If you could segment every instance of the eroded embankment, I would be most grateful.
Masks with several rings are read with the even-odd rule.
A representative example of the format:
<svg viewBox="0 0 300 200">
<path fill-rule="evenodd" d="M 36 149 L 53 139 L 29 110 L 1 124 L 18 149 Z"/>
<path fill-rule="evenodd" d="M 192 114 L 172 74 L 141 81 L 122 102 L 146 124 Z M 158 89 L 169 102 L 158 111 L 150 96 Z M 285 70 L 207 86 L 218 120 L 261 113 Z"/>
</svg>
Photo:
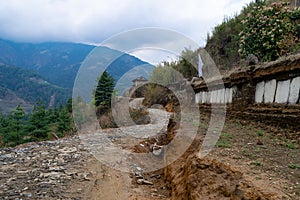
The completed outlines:
<svg viewBox="0 0 300 200">
<path fill-rule="evenodd" d="M 170 199 L 179 200 L 225 199 L 291 199 L 280 191 L 274 188 L 268 186 L 268 180 L 263 180 L 257 181 L 252 177 L 247 174 L 247 170 L 236 167 L 230 164 L 208 157 L 200 158 L 196 156 L 199 149 L 205 136 L 205 131 L 200 128 L 200 129 L 194 141 L 183 155 L 173 163 L 165 167 L 163 174 L 165 182 L 164 183 L 168 189 L 170 194 Z M 154 138 L 141 142 L 142 145 L 137 145 L 133 148 L 134 152 L 141 152 L 145 153 L 153 151 L 151 147 L 155 144 L 162 145 L 168 145 L 176 135 L 179 127 L 175 119 L 171 118 L 169 122 L 167 132 L 158 135 Z M 173 154 L 173 150 L 167 148 L 165 152 L 165 160 L 168 160 Z M 237 162 L 235 166 L 240 166 Z M 174 146 L 179 146 L 175 144 Z"/>
<path fill-rule="evenodd" d="M 244 171 L 238 168 L 214 159 L 208 157 L 202 158 L 196 156 L 205 135 L 203 134 L 198 134 L 188 150 L 187 150 L 183 156 L 170 165 L 165 168 L 164 173 L 165 180 L 170 192 L 171 199 L 178 200 L 221 199 L 290 199 L 279 191 L 274 188 L 269 188 L 246 175 Z M 174 121 L 170 119 L 171 125 L 169 123 L 167 135 L 175 135 L 177 126 L 174 125 Z"/>
<path fill-rule="evenodd" d="M 193 156 L 188 158 L 185 162 L 182 162 L 182 166 L 174 164 L 166 168 L 165 172 L 165 176 L 170 185 L 172 199 L 181 200 L 219 199 L 285 199 L 287 198 L 273 191 L 269 191 L 265 188 L 261 188 L 245 178 L 242 172 L 235 168 L 212 159 L 201 159 L 195 156 Z"/>
</svg>

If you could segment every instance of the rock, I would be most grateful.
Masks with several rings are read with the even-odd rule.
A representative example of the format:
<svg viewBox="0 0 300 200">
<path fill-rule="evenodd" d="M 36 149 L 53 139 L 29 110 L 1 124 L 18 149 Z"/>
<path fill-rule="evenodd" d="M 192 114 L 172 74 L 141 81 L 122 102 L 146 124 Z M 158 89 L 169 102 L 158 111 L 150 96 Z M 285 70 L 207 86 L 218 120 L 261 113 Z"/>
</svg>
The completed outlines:
<svg viewBox="0 0 300 200">
<path fill-rule="evenodd" d="M 152 151 L 153 155 L 157 156 L 161 156 L 163 153 L 163 146 L 160 146 L 155 143 L 152 148 Z"/>
<path fill-rule="evenodd" d="M 148 185 L 153 185 L 153 183 L 144 179 L 138 179 L 137 182 L 138 184 L 143 185 L 141 184 Z"/>
<path fill-rule="evenodd" d="M 38 143 L 28 144 L 14 148 L 0 149 L 0 199 L 7 197 L 10 199 L 70 199 L 69 197 L 72 192 L 66 188 L 81 186 L 77 182 L 90 181 L 92 174 L 83 170 L 84 163 L 90 162 L 93 158 L 88 152 L 83 150 L 82 146 L 79 142 L 79 138 L 74 137 L 65 139 Z M 84 194 L 76 194 L 78 199 L 82 199 Z M 86 185 L 86 183 L 81 184 Z"/>
<path fill-rule="evenodd" d="M 257 56 L 256 56 L 253 54 L 249 54 L 247 57 L 247 64 L 250 65 L 254 65 L 258 64 L 258 60 Z"/>
<path fill-rule="evenodd" d="M 155 178 L 160 179 L 161 177 L 161 175 L 159 174 L 153 174 L 149 177 L 151 178 Z"/>
</svg>

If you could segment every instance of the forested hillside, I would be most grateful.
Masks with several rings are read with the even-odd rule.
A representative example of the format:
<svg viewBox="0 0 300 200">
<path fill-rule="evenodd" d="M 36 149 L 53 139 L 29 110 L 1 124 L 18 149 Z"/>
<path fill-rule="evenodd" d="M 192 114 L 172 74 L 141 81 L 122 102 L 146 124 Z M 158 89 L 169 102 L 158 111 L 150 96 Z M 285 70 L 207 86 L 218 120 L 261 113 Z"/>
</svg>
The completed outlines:
<svg viewBox="0 0 300 200">
<path fill-rule="evenodd" d="M 244 7 L 240 14 L 235 16 L 232 18 L 225 18 L 222 24 L 215 27 L 211 35 L 207 35 L 207 44 L 205 48 L 210 54 L 221 70 L 227 70 L 232 68 L 241 64 L 241 59 L 246 59 L 249 54 L 252 54 L 256 56 L 260 62 L 276 60 L 279 57 L 299 52 L 300 46 L 300 13 L 299 2 L 295 1 L 278 1 L 270 0 L 266 1 L 258 0 Z"/>
<path fill-rule="evenodd" d="M 34 70 L 46 80 L 50 83 L 66 88 L 72 89 L 78 70 L 85 58 L 97 46 L 83 44 L 73 43 L 54 42 L 42 43 L 19 43 L 0 39 L 0 62 L 8 65 L 21 67 L 21 68 Z M 122 56 L 113 61 L 108 67 L 107 71 L 117 80 L 125 73 L 136 66 L 142 65 L 147 63 L 133 56 L 102 46 L 97 48 L 97 51 L 101 53 L 101 56 L 107 59 L 113 58 L 117 55 L 122 55 Z"/>
<path fill-rule="evenodd" d="M 35 70 L 38 73 L 44 77 L 47 81 L 60 86 L 68 88 L 72 88 L 74 80 L 76 76 L 77 71 L 81 63 L 84 59 L 95 46 L 87 45 L 83 44 L 69 43 L 57 43 L 53 42 L 36 44 L 32 43 L 19 43 L 0 39 L 0 61 L 8 65 L 17 66 L 27 69 Z"/>
<path fill-rule="evenodd" d="M 39 100 L 45 101 L 48 107 L 54 106 L 58 106 L 61 104 L 65 104 L 71 95 L 71 90 L 60 87 L 52 84 L 44 80 L 42 77 L 32 70 L 27 70 L 17 67 L 0 64 L 0 85 L 1 91 L 0 100 L 1 98 L 0 107 L 0 111 L 6 112 L 20 104 L 24 105 L 26 109 L 27 107 L 33 107 L 34 103 Z"/>
</svg>

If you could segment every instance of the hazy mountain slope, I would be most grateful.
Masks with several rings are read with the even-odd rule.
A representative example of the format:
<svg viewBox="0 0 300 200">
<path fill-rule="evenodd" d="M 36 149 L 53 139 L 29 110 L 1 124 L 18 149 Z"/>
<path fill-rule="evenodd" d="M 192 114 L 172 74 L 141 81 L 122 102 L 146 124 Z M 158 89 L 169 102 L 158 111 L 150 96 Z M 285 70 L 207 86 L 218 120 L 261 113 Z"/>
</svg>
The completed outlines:
<svg viewBox="0 0 300 200">
<path fill-rule="evenodd" d="M 71 90 L 67 89 L 51 84 L 43 79 L 42 77 L 33 71 L 24 69 L 17 67 L 9 66 L 4 64 L 0 64 L 0 85 L 1 91 L 0 100 L 0 107 L 2 107 L 2 110 L 8 110 L 12 107 L 14 107 L 19 103 L 27 107 L 34 104 L 38 99 L 40 99 L 46 102 L 48 106 L 56 106 L 60 104 L 64 104 L 71 96 Z M 7 103 L 10 102 L 10 104 Z"/>
<path fill-rule="evenodd" d="M 77 71 L 81 63 L 88 54 L 95 46 L 81 44 L 69 43 L 42 43 L 38 44 L 26 43 L 17 43 L 9 41 L 4 40 L 0 40 L 0 60 L 4 63 L 10 65 L 23 67 L 24 68 L 36 70 L 38 73 L 44 77 L 50 82 L 60 86 L 65 87 L 71 88 L 73 84 Z"/>
<path fill-rule="evenodd" d="M 73 86 L 79 67 L 86 57 L 95 47 L 91 45 L 71 43 L 66 43 L 52 42 L 35 44 L 31 43 L 19 43 L 0 39 L 0 62 L 14 66 L 19 66 L 23 68 L 35 70 L 36 71 L 49 82 L 59 86 L 71 89 Z M 125 73 L 136 66 L 147 64 L 147 63 L 133 56 L 105 47 L 98 47 L 97 50 L 102 53 L 101 58 L 108 59 L 113 58 L 117 55 L 122 55 L 112 62 L 108 67 L 108 71 L 117 81 Z"/>
</svg>

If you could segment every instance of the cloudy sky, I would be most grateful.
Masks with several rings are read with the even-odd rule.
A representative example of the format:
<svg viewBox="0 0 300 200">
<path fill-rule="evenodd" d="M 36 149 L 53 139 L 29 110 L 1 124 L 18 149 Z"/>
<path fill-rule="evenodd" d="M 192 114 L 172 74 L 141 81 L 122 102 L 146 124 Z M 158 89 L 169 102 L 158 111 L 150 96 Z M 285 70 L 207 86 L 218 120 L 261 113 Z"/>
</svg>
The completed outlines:
<svg viewBox="0 0 300 200">
<path fill-rule="evenodd" d="M 249 3 L 252 0 L 210 0 L 206 1 L 202 0 L 0 0 L 0 38 L 18 41 L 34 42 L 55 41 L 64 41 L 94 43 L 100 43 L 104 40 L 120 32 L 136 28 L 151 27 L 156 27 L 165 28 L 177 31 L 196 41 L 200 45 L 204 45 L 207 33 L 211 31 L 214 26 L 222 22 L 224 16 L 232 16 L 236 13 L 239 13 L 243 6 Z"/>
</svg>

